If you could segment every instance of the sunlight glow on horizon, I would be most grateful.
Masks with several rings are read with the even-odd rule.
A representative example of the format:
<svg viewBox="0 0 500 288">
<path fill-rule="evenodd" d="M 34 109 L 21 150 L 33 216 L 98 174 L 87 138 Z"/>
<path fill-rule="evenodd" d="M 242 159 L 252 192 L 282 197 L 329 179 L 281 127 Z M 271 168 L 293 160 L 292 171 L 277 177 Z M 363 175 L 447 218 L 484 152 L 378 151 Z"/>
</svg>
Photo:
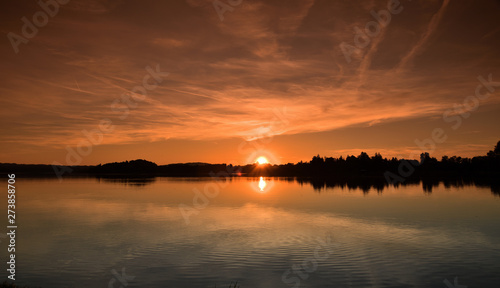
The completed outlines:
<svg viewBox="0 0 500 288">
<path fill-rule="evenodd" d="M 257 157 L 256 163 L 260 164 L 258 165 L 269 164 L 269 162 L 266 157 L 262 156 L 261 155 L 258 159 Z"/>
</svg>

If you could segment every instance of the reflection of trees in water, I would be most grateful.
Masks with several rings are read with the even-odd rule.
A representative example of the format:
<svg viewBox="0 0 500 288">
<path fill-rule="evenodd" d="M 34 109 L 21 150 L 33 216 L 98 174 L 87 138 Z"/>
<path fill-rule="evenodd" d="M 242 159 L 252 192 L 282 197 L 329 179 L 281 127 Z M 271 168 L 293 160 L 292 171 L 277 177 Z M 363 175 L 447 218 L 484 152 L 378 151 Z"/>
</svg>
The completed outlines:
<svg viewBox="0 0 500 288">
<path fill-rule="evenodd" d="M 383 193 L 383 190 L 390 187 L 398 188 L 401 186 L 422 185 L 423 192 L 427 194 L 431 194 L 433 190 L 441 184 L 446 188 L 461 188 L 473 186 L 484 188 L 490 188 L 493 195 L 500 196 L 500 180 L 492 178 L 480 178 L 476 179 L 466 178 L 441 178 L 408 179 L 403 183 L 390 184 L 382 178 L 358 177 L 346 178 L 296 177 L 275 177 L 274 181 L 295 182 L 302 186 L 305 185 L 311 185 L 316 192 L 337 188 L 353 190 L 361 190 L 364 194 L 368 194 L 370 190 L 374 190 L 378 193 Z M 153 183 L 157 181 L 156 177 L 102 177 L 96 177 L 98 182 L 116 183 L 128 186 L 145 186 Z M 171 181 L 195 182 L 200 181 L 212 181 L 214 178 L 206 177 L 169 177 Z M 221 181 L 232 181 L 234 177 L 229 177 Z"/>
<path fill-rule="evenodd" d="M 367 177 L 347 178 L 321 178 L 296 178 L 297 183 L 301 185 L 308 184 L 312 186 L 315 191 L 319 192 L 330 189 L 339 188 L 353 190 L 360 190 L 365 194 L 369 193 L 371 190 L 375 190 L 379 193 L 383 193 L 383 189 L 391 187 L 397 188 L 401 186 L 422 185 L 423 192 L 427 194 L 431 194 L 434 188 L 438 187 L 441 183 L 446 188 L 462 188 L 472 186 L 487 188 L 490 188 L 493 195 L 500 196 L 500 180 L 492 178 L 481 178 L 477 179 L 465 178 L 441 178 L 407 179 L 404 183 L 392 184 L 387 183 L 384 178 L 371 178 Z"/>
<path fill-rule="evenodd" d="M 492 193 L 496 196 L 500 196 L 500 185 L 498 184 L 494 185 L 496 186 L 491 186 Z"/>
<path fill-rule="evenodd" d="M 364 194 L 369 193 L 370 189 L 376 189 L 380 193 L 387 185 L 384 179 L 372 179 L 354 178 L 350 179 L 334 178 L 297 178 L 297 182 L 301 184 L 311 184 L 313 187 L 313 189 L 319 192 L 325 189 L 342 188 L 342 189 L 346 188 L 350 190 L 356 190 L 358 189 L 363 191 Z"/>
<path fill-rule="evenodd" d="M 302 185 L 307 184 L 311 185 L 315 191 L 320 192 L 323 190 L 330 189 L 339 188 L 353 190 L 362 190 L 364 194 L 368 194 L 372 188 L 378 192 L 376 193 L 381 193 L 384 188 L 388 186 L 387 182 L 381 178 L 316 178 L 296 178 L 297 182 Z"/>
<path fill-rule="evenodd" d="M 437 187 L 439 185 L 440 181 L 437 179 L 424 179 L 420 182 L 422 182 L 422 185 L 424 193 L 429 194 L 431 194 L 433 189 L 433 187 Z"/>
<path fill-rule="evenodd" d="M 500 179 L 494 179 L 483 178 L 479 179 L 475 179 L 473 184 L 479 187 L 487 187 L 491 189 L 492 194 L 496 196 L 500 196 Z"/>
<path fill-rule="evenodd" d="M 153 183 L 157 181 L 155 177 L 136 177 L 132 178 L 124 177 L 96 177 L 98 182 L 102 181 L 104 182 L 111 183 L 115 183 L 122 184 L 128 186 L 137 186 L 135 187 L 145 186 Z"/>
</svg>

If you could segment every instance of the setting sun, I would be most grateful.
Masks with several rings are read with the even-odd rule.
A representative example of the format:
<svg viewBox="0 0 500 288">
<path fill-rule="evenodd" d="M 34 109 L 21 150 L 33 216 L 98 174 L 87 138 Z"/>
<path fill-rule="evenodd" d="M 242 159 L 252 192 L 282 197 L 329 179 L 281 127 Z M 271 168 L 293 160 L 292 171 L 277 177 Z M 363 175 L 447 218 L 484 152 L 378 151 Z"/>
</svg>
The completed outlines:
<svg viewBox="0 0 500 288">
<path fill-rule="evenodd" d="M 261 165 L 263 164 L 267 164 L 269 163 L 266 157 L 260 156 L 262 157 L 257 158 L 256 162 Z"/>
</svg>

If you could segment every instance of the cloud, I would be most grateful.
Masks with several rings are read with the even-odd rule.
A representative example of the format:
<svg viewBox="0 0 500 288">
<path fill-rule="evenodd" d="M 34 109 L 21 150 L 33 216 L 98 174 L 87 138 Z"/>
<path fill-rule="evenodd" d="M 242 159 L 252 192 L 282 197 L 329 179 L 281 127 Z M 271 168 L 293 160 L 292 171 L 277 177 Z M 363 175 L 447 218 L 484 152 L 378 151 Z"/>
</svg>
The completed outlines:
<svg viewBox="0 0 500 288">
<path fill-rule="evenodd" d="M 152 42 L 157 45 L 167 48 L 177 48 L 186 46 L 190 43 L 188 41 L 184 41 L 177 39 L 155 38 Z"/>
<path fill-rule="evenodd" d="M 443 16 L 450 1 L 448 0 L 443 0 L 442 5 L 436 14 L 434 14 L 429 23 L 426 30 L 421 36 L 419 40 L 411 49 L 402 59 L 398 66 L 398 70 L 404 69 L 410 62 L 424 47 L 427 43 L 430 38 L 437 28 Z"/>
<path fill-rule="evenodd" d="M 5 124 L 1 138 L 3 142 L 55 147 L 73 146 L 86 137 L 81 132 L 96 128 L 101 119 L 110 118 L 117 129 L 103 139 L 105 144 L 120 144 L 157 141 L 163 139 L 189 139 L 200 140 L 229 138 L 256 139 L 273 123 L 275 109 L 286 109 L 292 117 L 278 130 L 269 132 L 280 135 L 322 132 L 357 125 L 378 125 L 396 119 L 409 119 L 426 116 L 441 117 L 443 111 L 464 100 L 477 86 L 477 75 L 491 73 L 500 75 L 497 52 L 500 45 L 491 35 L 497 33 L 489 26 L 471 26 L 470 31 L 451 27 L 442 40 L 431 37 L 442 32 L 439 24 L 445 14 L 452 19 L 458 17 L 455 10 L 447 10 L 450 1 L 445 0 L 437 13 L 433 5 L 412 2 L 379 34 L 355 61 L 348 64 L 338 47 L 343 40 L 351 43 L 354 36 L 353 27 L 361 27 L 373 20 L 369 10 L 386 8 L 386 1 L 337 2 L 323 1 L 244 1 L 227 14 L 221 22 L 210 0 L 178 2 L 164 1 L 137 3 L 132 1 L 118 2 L 97 1 L 76 3 L 65 8 L 27 44 L 22 44 L 20 55 L 14 55 L 8 41 L 0 43 L 4 59 L 0 79 L 0 105 L 5 108 L 0 118 Z M 158 65 L 169 74 L 156 90 L 148 92 L 148 98 L 130 110 L 129 118 L 119 119 L 120 114 L 110 108 L 111 103 L 143 81 L 146 66 Z M 21 31 L 20 18 L 37 10 L 36 5 L 27 10 L 24 6 L 1 13 L 6 19 L 0 27 L 4 31 Z M 472 24 L 495 20 L 496 14 L 474 6 L 470 12 Z M 488 42 L 469 43 L 474 34 L 484 36 Z M 409 41 L 422 27 L 426 27 L 416 42 Z M 420 63 L 417 68 L 410 65 L 418 54 Z M 486 103 L 498 103 L 498 98 L 491 97 Z M 448 54 L 449 47 L 462 47 Z M 488 62 L 476 55 L 489 55 Z M 474 70 L 463 69 L 463 62 Z M 403 76 L 397 69 L 406 69 Z"/>
</svg>

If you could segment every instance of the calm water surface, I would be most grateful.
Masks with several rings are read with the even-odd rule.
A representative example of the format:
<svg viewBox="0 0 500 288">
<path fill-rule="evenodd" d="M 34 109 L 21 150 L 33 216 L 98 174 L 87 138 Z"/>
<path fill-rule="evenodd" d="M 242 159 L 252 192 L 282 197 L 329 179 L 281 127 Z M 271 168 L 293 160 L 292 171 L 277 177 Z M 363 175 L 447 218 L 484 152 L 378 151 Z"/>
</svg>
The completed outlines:
<svg viewBox="0 0 500 288">
<path fill-rule="evenodd" d="M 241 178 L 226 182 L 214 182 L 209 179 L 188 179 L 158 178 L 144 185 L 92 179 L 67 179 L 62 182 L 48 179 L 17 179 L 17 283 L 43 287 L 215 287 L 227 287 L 231 281 L 239 281 L 241 287 L 469 287 L 500 287 L 500 198 L 491 193 L 490 189 L 471 186 L 458 188 L 435 187 L 431 193 L 425 193 L 420 185 L 384 189 L 381 194 L 375 190 L 364 193 L 358 189 L 337 188 L 318 191 L 306 184 L 276 179 Z M 6 260 L 6 240 L 2 238 L 0 255 Z M 6 280 L 6 263 L 0 274 Z M 205 189 L 211 198 L 200 196 Z M 0 211 L 6 215 L 6 202 Z M 454 286 L 455 276 L 461 286 Z"/>
</svg>

